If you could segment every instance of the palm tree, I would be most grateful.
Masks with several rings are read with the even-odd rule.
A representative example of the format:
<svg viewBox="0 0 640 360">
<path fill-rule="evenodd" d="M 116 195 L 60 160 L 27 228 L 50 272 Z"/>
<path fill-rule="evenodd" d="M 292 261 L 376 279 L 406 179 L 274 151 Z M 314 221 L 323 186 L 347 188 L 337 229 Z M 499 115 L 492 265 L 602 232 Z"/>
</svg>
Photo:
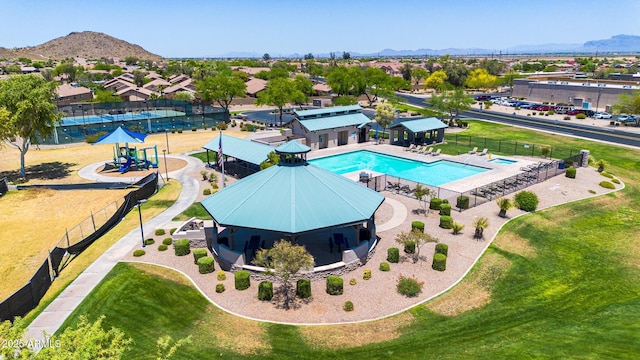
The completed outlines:
<svg viewBox="0 0 640 360">
<path fill-rule="evenodd" d="M 506 218 L 506 214 L 507 210 L 508 210 L 514 206 L 513 202 L 508 198 L 500 198 L 496 200 L 496 202 L 500 209 L 499 216 L 503 218 Z"/>
<path fill-rule="evenodd" d="M 478 239 L 482 239 L 483 237 L 483 230 L 489 226 L 489 222 L 487 218 L 485 217 L 479 217 L 481 218 L 477 218 L 474 220 L 472 225 L 475 227 L 475 231 L 474 238 Z"/>
</svg>

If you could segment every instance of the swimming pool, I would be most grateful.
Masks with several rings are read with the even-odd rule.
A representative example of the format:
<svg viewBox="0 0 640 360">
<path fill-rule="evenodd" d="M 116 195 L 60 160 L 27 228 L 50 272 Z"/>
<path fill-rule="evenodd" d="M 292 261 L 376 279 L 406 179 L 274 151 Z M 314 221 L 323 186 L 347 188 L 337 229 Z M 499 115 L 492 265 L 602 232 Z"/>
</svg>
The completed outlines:
<svg viewBox="0 0 640 360">
<path fill-rule="evenodd" d="M 438 186 L 488 171 L 490 169 L 444 160 L 429 163 L 363 150 L 309 160 L 308 163 L 338 174 L 343 174 L 361 170 L 369 170 L 416 182 L 433 186 Z"/>
<path fill-rule="evenodd" d="M 510 165 L 518 162 L 517 161 L 517 160 L 506 159 L 502 158 L 495 158 L 488 160 L 490 162 L 503 165 Z"/>
</svg>

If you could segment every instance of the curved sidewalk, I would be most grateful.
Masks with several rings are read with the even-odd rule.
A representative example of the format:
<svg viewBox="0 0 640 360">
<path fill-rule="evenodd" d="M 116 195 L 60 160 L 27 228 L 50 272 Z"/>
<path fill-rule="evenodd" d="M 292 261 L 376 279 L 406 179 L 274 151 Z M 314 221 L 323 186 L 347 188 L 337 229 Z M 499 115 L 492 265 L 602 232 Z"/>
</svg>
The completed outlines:
<svg viewBox="0 0 640 360">
<path fill-rule="evenodd" d="M 140 245 L 140 230 L 135 228 L 113 245 L 80 274 L 71 284 L 50 303 L 47 307 L 27 328 L 25 334 L 25 341 L 46 339 L 43 332 L 51 335 L 55 333 L 71 313 L 120 260 L 132 251 L 135 247 Z M 194 157 L 172 155 L 172 157 L 187 161 L 187 166 L 183 168 L 169 173 L 169 177 L 177 180 L 182 183 L 182 190 L 180 196 L 174 204 L 162 213 L 142 225 L 145 233 L 161 227 L 190 206 L 196 199 L 199 192 L 199 184 L 189 173 L 202 166 L 202 162 Z M 103 163 L 96 163 L 79 170 L 79 176 L 96 181 L 113 181 L 113 178 L 98 174 L 94 171 Z M 45 344 L 46 341 L 34 341 L 35 344 Z"/>
</svg>

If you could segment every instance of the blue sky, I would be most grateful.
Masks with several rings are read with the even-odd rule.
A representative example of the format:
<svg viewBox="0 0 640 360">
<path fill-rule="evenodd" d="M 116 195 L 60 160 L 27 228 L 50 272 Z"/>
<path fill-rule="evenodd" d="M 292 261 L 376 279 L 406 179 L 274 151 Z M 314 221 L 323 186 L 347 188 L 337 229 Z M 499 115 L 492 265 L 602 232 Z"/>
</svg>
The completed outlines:
<svg viewBox="0 0 640 360">
<path fill-rule="evenodd" d="M 387 48 L 399 50 L 462 48 L 479 48 L 504 50 L 514 46 L 553 43 L 582 43 L 589 40 L 606 39 L 617 34 L 640 35 L 640 1 L 636 0 L 556 0 L 552 1 L 460 0 L 394 0 L 319 0 L 315 1 L 297 0 L 229 0 L 225 1 L 189 0 L 80 1 L 72 0 L 0 0 L 0 46 L 8 48 L 38 45 L 74 31 L 98 31 L 141 46 L 149 51 L 165 57 L 198 57 L 217 56 L 232 52 L 268 53 L 274 56 L 293 54 L 339 52 L 374 53 Z"/>
</svg>

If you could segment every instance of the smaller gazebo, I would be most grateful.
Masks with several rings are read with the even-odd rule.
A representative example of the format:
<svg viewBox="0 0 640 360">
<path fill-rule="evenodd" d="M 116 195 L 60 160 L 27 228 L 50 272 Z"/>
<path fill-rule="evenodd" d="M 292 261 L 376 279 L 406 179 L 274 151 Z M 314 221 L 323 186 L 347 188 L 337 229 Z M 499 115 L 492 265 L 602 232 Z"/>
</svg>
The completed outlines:
<svg viewBox="0 0 640 360">
<path fill-rule="evenodd" d="M 395 124 L 390 127 L 390 143 L 395 145 L 408 146 L 411 144 L 418 145 L 437 143 L 444 141 L 444 130 L 448 126 L 435 117 L 430 117 L 403 121 Z"/>
</svg>

